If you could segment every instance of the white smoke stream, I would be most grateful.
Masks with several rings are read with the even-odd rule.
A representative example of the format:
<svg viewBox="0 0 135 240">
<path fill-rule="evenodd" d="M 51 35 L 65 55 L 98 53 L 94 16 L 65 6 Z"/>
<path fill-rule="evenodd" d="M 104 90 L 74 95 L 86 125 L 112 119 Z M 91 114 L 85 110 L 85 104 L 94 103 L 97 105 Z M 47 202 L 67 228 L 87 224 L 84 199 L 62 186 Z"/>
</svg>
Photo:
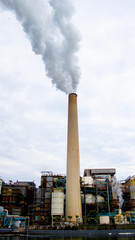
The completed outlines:
<svg viewBox="0 0 135 240">
<path fill-rule="evenodd" d="M 122 208 L 123 202 L 124 202 L 123 197 L 122 190 L 121 189 L 121 185 L 119 181 L 117 183 L 117 191 L 119 202 L 119 208 Z"/>
<path fill-rule="evenodd" d="M 80 34 L 72 24 L 71 20 L 74 10 L 70 0 L 1 0 L 0 3 L 6 8 L 14 12 L 17 18 L 22 25 L 25 32 L 31 43 L 33 51 L 37 54 L 41 54 L 45 66 L 45 70 L 47 75 L 52 81 L 52 83 L 56 85 L 56 88 L 61 90 L 66 93 L 76 92 L 79 81 L 80 75 L 80 70 L 78 66 L 78 60 L 76 54 L 79 48 Z"/>
<path fill-rule="evenodd" d="M 117 194 L 119 202 L 119 208 L 122 208 L 123 202 L 124 202 L 123 195 L 121 188 L 121 184 L 119 180 L 118 182 L 114 176 L 113 181 L 113 192 L 114 190 Z"/>
</svg>

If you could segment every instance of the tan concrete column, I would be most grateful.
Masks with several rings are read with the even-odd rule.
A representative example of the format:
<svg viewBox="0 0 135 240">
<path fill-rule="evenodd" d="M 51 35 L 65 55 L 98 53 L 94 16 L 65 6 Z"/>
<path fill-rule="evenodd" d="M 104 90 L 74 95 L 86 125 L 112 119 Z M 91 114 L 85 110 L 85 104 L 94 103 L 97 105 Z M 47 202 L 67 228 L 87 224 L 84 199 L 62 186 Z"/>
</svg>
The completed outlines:
<svg viewBox="0 0 135 240">
<path fill-rule="evenodd" d="M 81 201 L 80 180 L 80 170 L 79 149 L 79 145 L 78 128 L 78 124 L 77 103 L 77 96 L 75 93 L 71 93 L 70 95 L 69 93 L 68 112 L 68 129 L 67 150 L 67 173 L 66 194 L 66 220 L 69 221 L 69 220 L 68 216 L 72 216 L 71 221 L 72 222 L 76 222 L 76 216 L 77 216 L 82 219 Z"/>
</svg>

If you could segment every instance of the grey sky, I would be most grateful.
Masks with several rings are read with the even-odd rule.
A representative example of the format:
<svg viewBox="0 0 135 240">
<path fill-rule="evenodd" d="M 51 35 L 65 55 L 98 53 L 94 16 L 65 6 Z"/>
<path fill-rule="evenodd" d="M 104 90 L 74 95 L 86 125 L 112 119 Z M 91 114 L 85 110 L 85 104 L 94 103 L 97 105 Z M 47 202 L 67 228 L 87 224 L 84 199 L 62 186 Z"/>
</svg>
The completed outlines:
<svg viewBox="0 0 135 240">
<path fill-rule="evenodd" d="M 93 168 L 112 167 L 116 168 L 118 179 L 124 179 L 130 175 L 134 175 L 135 169 L 135 75 L 135 69 L 134 65 L 135 61 L 135 5 L 134 1 L 125 1 L 121 0 L 115 1 L 85 0 L 74 0 L 75 12 L 72 22 L 79 30 L 82 36 L 78 53 L 79 64 L 81 71 L 81 77 L 77 92 L 78 96 L 78 105 L 80 148 L 81 176 L 83 173 L 84 168 Z M 45 170 L 50 170 L 56 173 L 66 173 L 66 151 L 67 129 L 67 95 L 55 88 L 45 73 L 43 61 L 39 55 L 35 55 L 21 25 L 16 19 L 14 14 L 8 10 L 4 10 L 0 7 L 0 103 L 0 171 L 0 175 L 6 182 L 10 179 L 14 180 L 35 180 L 38 186 L 40 179 L 40 171 Z"/>
</svg>

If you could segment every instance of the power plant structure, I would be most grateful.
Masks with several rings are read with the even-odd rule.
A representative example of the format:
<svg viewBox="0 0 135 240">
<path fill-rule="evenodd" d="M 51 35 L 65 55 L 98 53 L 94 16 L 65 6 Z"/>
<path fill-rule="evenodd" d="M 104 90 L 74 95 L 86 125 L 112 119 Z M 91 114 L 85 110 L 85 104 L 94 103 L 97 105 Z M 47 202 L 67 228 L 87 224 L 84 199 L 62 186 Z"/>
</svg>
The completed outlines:
<svg viewBox="0 0 135 240">
<path fill-rule="evenodd" d="M 12 182 L 11 180 L 7 184 L 0 178 L 0 226 L 8 228 L 12 226 L 13 221 L 22 225 L 26 225 L 28 221 L 33 229 L 39 226 L 43 229 L 48 229 L 52 227 L 59 229 L 72 229 L 72 227 L 78 227 L 96 225 L 109 225 L 111 226 L 119 224 L 135 224 L 135 176 L 129 176 L 126 180 L 119 182 L 116 179 L 116 172 L 115 168 L 85 169 L 83 177 L 80 176 L 79 140 L 78 125 L 77 100 L 77 94 L 71 93 L 68 97 L 68 118 L 67 151 L 67 175 L 56 175 L 51 171 L 42 171 L 41 180 L 41 184 L 37 188 L 34 182 L 22 181 Z"/>
<path fill-rule="evenodd" d="M 77 94 L 73 93 L 71 93 L 70 95 L 69 93 L 68 110 L 68 127 L 67 148 L 67 172 L 66 193 L 66 220 L 70 220 L 67 218 L 71 217 L 71 222 L 76 222 L 76 218 L 82 219 L 81 199 L 80 184 L 80 169 L 79 148 L 79 144 L 78 127 L 78 123 L 77 102 Z"/>
<path fill-rule="evenodd" d="M 38 188 L 33 182 L 19 181 L 6 183 L 2 180 L 0 196 L 0 219 L 5 217 L 4 227 L 6 227 L 8 222 L 6 218 L 11 218 L 15 217 L 19 219 L 23 216 L 30 219 L 30 225 L 41 225 L 46 227 L 51 225 L 55 227 L 58 226 L 66 226 L 67 222 L 77 225 L 80 222 L 76 214 L 76 222 L 72 223 L 72 219 L 73 215 L 68 215 L 68 221 L 65 217 L 66 204 L 65 200 L 66 192 L 66 175 L 56 175 L 49 171 L 42 171 L 41 182 L 40 186 Z M 104 169 L 84 169 L 84 175 L 80 179 L 81 191 L 80 189 L 81 196 L 82 214 L 83 224 L 89 226 L 97 224 L 120 224 L 135 223 L 135 210 L 133 205 L 135 196 L 135 176 L 129 176 L 126 180 L 121 182 L 120 188 L 119 190 L 116 182 L 114 180 L 116 171 L 112 168 L 108 168 Z M 120 209 L 119 205 L 120 189 L 124 201 Z M 7 215 L 4 215 L 6 211 Z"/>
</svg>

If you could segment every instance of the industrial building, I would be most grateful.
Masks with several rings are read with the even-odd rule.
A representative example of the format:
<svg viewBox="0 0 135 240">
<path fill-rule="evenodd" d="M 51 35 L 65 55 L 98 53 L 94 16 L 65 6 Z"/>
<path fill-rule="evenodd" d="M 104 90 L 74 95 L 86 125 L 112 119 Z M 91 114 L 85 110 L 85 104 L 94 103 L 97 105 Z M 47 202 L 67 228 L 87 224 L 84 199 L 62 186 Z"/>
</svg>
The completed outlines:
<svg viewBox="0 0 135 240">
<path fill-rule="evenodd" d="M 41 184 L 37 188 L 34 182 L 26 182 L 18 181 L 14 183 L 10 181 L 8 184 L 1 181 L 0 206 L 7 210 L 9 215 L 20 216 L 29 216 L 30 220 L 30 224 L 49 225 L 54 225 L 58 223 L 58 222 L 67 221 L 71 222 L 72 216 L 68 215 L 68 220 L 65 219 L 65 209 L 66 201 L 65 203 L 66 189 L 66 176 L 62 175 L 56 175 L 49 171 L 43 171 L 41 175 Z M 106 224 L 113 223 L 114 221 L 118 222 L 118 218 L 121 221 L 127 221 L 124 216 L 126 215 L 129 223 L 135 220 L 134 214 L 135 210 L 134 204 L 135 200 L 135 176 L 129 177 L 125 180 L 121 182 L 120 188 L 122 193 L 123 203 L 120 211 L 119 208 L 120 207 L 119 200 L 119 193 L 115 174 L 117 173 L 114 168 L 106 169 L 84 169 L 84 176 L 80 178 L 80 185 L 81 187 L 80 192 L 81 196 L 82 216 L 83 223 L 91 225 L 91 224 L 106 223 Z M 79 222 L 79 217 L 80 216 L 76 215 L 76 221 Z M 124 212 L 124 215 L 121 213 Z"/>
<path fill-rule="evenodd" d="M 34 223 L 39 222 L 41 223 L 39 224 L 43 224 L 47 225 L 52 224 L 52 221 L 55 221 L 55 217 L 58 216 L 62 218 L 63 215 L 64 217 L 64 208 L 65 204 L 64 203 L 64 199 L 66 184 L 66 177 L 61 175 L 55 175 L 50 171 L 43 171 L 41 177 L 41 183 L 40 187 L 35 189 L 34 191 L 34 195 L 33 204 L 29 205 L 29 209 L 28 214 Z"/>
<path fill-rule="evenodd" d="M 113 168 L 104 169 L 84 169 L 84 176 L 80 178 L 80 185 L 81 187 L 80 192 L 81 196 L 82 218 L 83 223 L 88 225 L 95 224 L 102 224 L 104 223 L 109 224 L 114 222 L 118 224 L 127 223 L 131 223 L 135 222 L 135 176 L 131 176 L 126 179 L 118 184 L 116 177 L 116 170 Z M 49 171 L 43 171 L 41 175 L 41 184 L 37 188 L 34 182 L 18 181 L 14 183 L 10 181 L 6 184 L 1 178 L 0 206 L 4 208 L 8 213 L 10 215 L 16 216 L 17 219 L 20 216 L 29 216 L 30 224 L 49 225 L 54 225 L 62 221 L 71 221 L 72 216 L 68 215 L 66 220 L 65 218 L 66 210 L 66 185 L 67 179 L 65 175 L 56 175 Z M 78 215 L 76 215 L 76 221 L 81 222 Z"/>
<path fill-rule="evenodd" d="M 32 203 L 33 199 L 34 190 L 36 187 L 35 183 L 33 182 L 26 182 L 18 181 L 14 183 L 11 181 L 10 180 L 8 184 L 3 182 L 2 185 L 0 199 L 0 205 L 6 209 L 7 209 L 9 214 L 12 215 L 16 215 L 27 216 L 28 212 L 28 208 L 31 203 Z"/>
<path fill-rule="evenodd" d="M 123 181 L 121 181 L 121 187 L 123 194 L 123 210 L 126 211 L 135 211 L 135 176 L 129 176 L 128 178 Z"/>
<path fill-rule="evenodd" d="M 82 200 L 83 212 L 88 222 L 98 223 L 98 220 L 95 220 L 97 215 L 98 217 L 108 215 L 110 216 L 112 212 L 119 208 L 118 203 L 118 198 L 117 194 L 116 189 L 113 184 L 115 184 L 113 180 L 116 172 L 115 169 L 110 168 L 112 169 L 85 169 L 84 172 L 84 177 L 82 177 Z"/>
</svg>

